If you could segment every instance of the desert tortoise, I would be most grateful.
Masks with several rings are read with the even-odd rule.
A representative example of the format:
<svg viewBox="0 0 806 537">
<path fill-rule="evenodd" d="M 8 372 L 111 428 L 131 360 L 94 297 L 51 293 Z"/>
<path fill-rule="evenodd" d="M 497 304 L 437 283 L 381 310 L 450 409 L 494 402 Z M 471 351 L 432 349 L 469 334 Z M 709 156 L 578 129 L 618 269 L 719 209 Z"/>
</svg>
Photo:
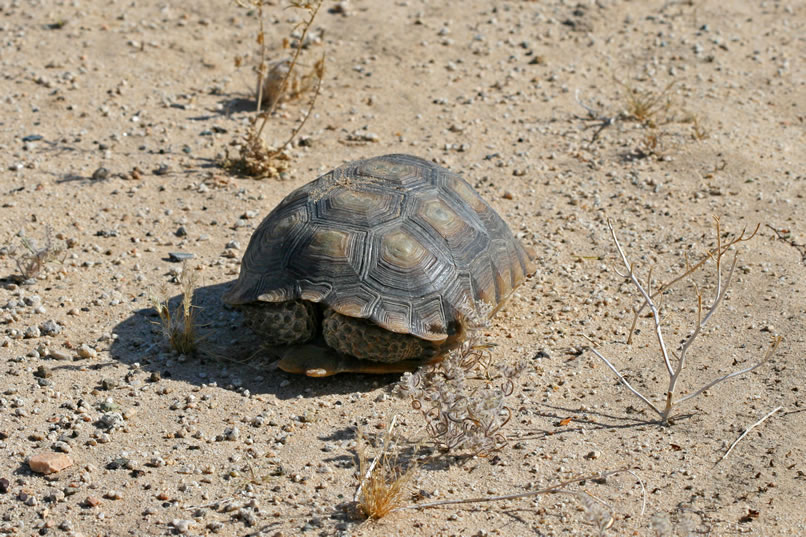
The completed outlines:
<svg viewBox="0 0 806 537">
<path fill-rule="evenodd" d="M 410 370 L 436 358 L 463 342 L 468 322 L 482 302 L 491 316 L 534 269 L 531 258 L 496 211 L 461 177 L 431 162 L 409 155 L 387 155 L 346 164 L 291 192 L 262 222 L 252 236 L 242 261 L 239 278 L 223 297 L 226 302 L 243 310 L 249 325 L 270 345 L 291 345 L 278 366 L 287 371 L 323 377 L 343 371 L 378 373 Z M 317 339 L 321 345 L 296 346 Z M 325 350 L 322 341 L 337 353 Z"/>
</svg>

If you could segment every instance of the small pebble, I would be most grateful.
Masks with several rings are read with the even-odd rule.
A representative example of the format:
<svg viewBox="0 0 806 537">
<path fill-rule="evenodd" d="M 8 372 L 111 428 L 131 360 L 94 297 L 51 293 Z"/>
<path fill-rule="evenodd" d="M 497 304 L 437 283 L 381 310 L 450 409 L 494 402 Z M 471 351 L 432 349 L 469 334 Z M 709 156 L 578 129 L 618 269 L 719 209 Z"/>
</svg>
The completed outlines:
<svg viewBox="0 0 806 537">
<path fill-rule="evenodd" d="M 108 412 L 101 417 L 100 421 L 101 425 L 109 429 L 112 429 L 123 425 L 124 420 L 120 412 Z"/>
<path fill-rule="evenodd" d="M 39 325 L 39 329 L 43 335 L 48 336 L 57 335 L 62 332 L 62 327 L 54 320 L 49 320 Z"/>
<path fill-rule="evenodd" d="M 170 167 L 166 164 L 160 164 L 157 168 L 153 170 L 153 174 L 160 176 L 170 173 Z"/>
<path fill-rule="evenodd" d="M 40 337 L 41 333 L 39 327 L 35 326 L 29 326 L 24 330 L 23 337 L 26 339 L 32 339 Z"/>
<path fill-rule="evenodd" d="M 181 534 L 186 534 L 190 531 L 191 527 L 195 524 L 193 520 L 179 519 L 173 519 L 170 524 Z"/>
<path fill-rule="evenodd" d="M 187 260 L 194 259 L 195 255 L 191 253 L 177 252 L 170 252 L 169 255 L 169 260 L 172 262 L 181 262 Z"/>
<path fill-rule="evenodd" d="M 52 359 L 57 360 L 70 360 L 71 356 L 67 353 L 63 351 L 59 350 L 50 350 L 48 354 Z"/>
<path fill-rule="evenodd" d="M 86 344 L 82 344 L 77 351 L 80 358 L 97 358 L 97 351 Z"/>
<path fill-rule="evenodd" d="M 67 455 L 63 453 L 58 453 L 52 452 L 39 454 L 31 457 L 28 463 L 31 470 L 36 473 L 45 474 L 55 473 L 65 469 L 73 464 L 72 459 Z"/>
<path fill-rule="evenodd" d="M 91 177 L 92 181 L 93 180 L 99 181 L 108 179 L 110 174 L 109 170 L 104 167 L 98 167 L 93 173 Z"/>
</svg>

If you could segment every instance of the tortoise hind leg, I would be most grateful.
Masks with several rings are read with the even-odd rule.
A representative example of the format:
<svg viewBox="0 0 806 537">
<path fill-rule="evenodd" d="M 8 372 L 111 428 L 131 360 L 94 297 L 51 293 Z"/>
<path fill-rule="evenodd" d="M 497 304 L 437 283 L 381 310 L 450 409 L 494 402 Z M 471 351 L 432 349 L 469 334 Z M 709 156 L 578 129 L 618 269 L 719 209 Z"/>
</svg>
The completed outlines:
<svg viewBox="0 0 806 537">
<path fill-rule="evenodd" d="M 311 340 L 318 334 L 320 321 L 316 305 L 310 302 L 298 300 L 277 303 L 261 302 L 246 304 L 240 307 L 244 314 L 248 324 L 257 335 L 269 345 L 277 345 L 300 344 Z"/>
<path fill-rule="evenodd" d="M 341 353 L 364 360 L 375 362 L 372 367 L 373 373 L 377 373 L 379 362 L 389 364 L 405 361 L 416 360 L 424 362 L 438 354 L 438 347 L 424 340 L 408 334 L 399 334 L 388 331 L 366 320 L 345 316 L 328 309 L 324 314 L 322 329 L 326 344 Z M 393 372 L 394 368 L 390 365 L 389 372 Z"/>
</svg>

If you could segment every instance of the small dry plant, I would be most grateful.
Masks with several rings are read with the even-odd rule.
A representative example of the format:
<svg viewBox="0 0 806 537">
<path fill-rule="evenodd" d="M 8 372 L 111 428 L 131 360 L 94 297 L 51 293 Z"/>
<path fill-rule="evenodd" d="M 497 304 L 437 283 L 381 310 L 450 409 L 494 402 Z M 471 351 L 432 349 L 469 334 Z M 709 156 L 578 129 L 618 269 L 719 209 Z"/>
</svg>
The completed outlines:
<svg viewBox="0 0 806 537">
<path fill-rule="evenodd" d="M 592 127 L 598 127 L 590 142 L 594 142 L 605 129 L 619 122 L 634 122 L 647 131 L 639 141 L 636 153 L 637 158 L 656 157 L 663 157 L 666 152 L 662 139 L 672 136 L 678 136 L 682 134 L 669 127 L 673 124 L 688 124 L 691 128 L 691 138 L 699 142 L 709 137 L 708 133 L 699 114 L 689 111 L 674 100 L 676 81 L 671 81 L 660 89 L 651 88 L 647 89 L 634 86 L 631 82 L 622 80 L 614 76 L 614 82 L 623 89 L 621 109 L 615 114 L 607 116 L 589 104 L 584 103 L 577 92 L 576 101 L 586 112 L 586 116 L 580 119 L 597 122 Z"/>
<path fill-rule="evenodd" d="M 10 253 L 16 264 L 20 276 L 23 281 L 35 278 L 42 270 L 47 263 L 58 260 L 64 249 L 63 245 L 58 244 L 54 241 L 53 236 L 52 228 L 47 226 L 45 232 L 45 243 L 43 247 L 39 248 L 34 240 L 21 235 L 20 239 L 23 249 L 22 251 L 12 250 Z"/>
<path fill-rule="evenodd" d="M 243 136 L 230 144 L 237 148 L 238 156 L 231 159 L 228 151 L 221 166 L 237 173 L 258 179 L 283 177 L 290 167 L 290 157 L 286 149 L 298 135 L 310 116 L 319 93 L 324 75 L 324 55 L 306 72 L 300 73 L 300 55 L 308 33 L 324 1 L 290 0 L 289 7 L 304 11 L 304 20 L 293 29 L 292 33 L 297 31 L 301 34 L 295 45 L 293 56 L 289 59 L 282 59 L 271 62 L 267 60 L 264 20 L 264 6 L 271 4 L 268 0 L 235 0 L 237 5 L 255 10 L 259 26 L 257 41 L 260 48 L 259 64 L 257 68 L 257 96 L 256 113 Z M 278 104 L 285 98 L 293 99 L 308 91 L 312 93 L 306 112 L 285 140 L 275 147 L 267 144 L 263 137 L 266 125 L 277 109 Z M 290 41 L 286 39 L 283 46 L 288 48 Z"/>
<path fill-rule="evenodd" d="M 151 294 L 150 300 L 159 315 L 161 328 L 165 338 L 171 349 L 181 354 L 192 354 L 198 347 L 199 339 L 195 314 L 196 307 L 192 303 L 193 294 L 197 286 L 197 276 L 184 263 L 179 280 L 183 293 L 181 305 L 172 309 L 169 304 L 167 290 L 163 289 L 161 298 Z"/>
<path fill-rule="evenodd" d="M 381 450 L 371 462 L 366 451 L 367 440 L 359 433 L 357 441 L 357 452 L 359 463 L 359 485 L 354 497 L 362 516 L 370 520 L 376 520 L 382 518 L 394 510 L 404 506 L 408 496 L 409 488 L 416 474 L 418 466 L 414 457 L 405 468 L 400 458 L 400 450 L 393 435 L 393 431 L 396 419 L 396 415 L 392 420 L 382 440 Z"/>
<path fill-rule="evenodd" d="M 709 251 L 698 263 L 691 265 L 687 257 L 684 272 L 668 282 L 657 286 L 652 277 L 653 268 L 650 268 L 644 279 L 636 273 L 636 267 L 628 258 L 619 241 L 612 223 L 608 221 L 609 230 L 621 261 L 625 269 L 625 273 L 616 272 L 631 282 L 638 292 L 641 305 L 633 308 L 633 319 L 627 342 L 631 343 L 638 319 L 646 308 L 650 310 L 660 355 L 669 378 L 664 405 L 657 405 L 630 384 L 612 362 L 593 346 L 589 349 L 610 368 L 624 386 L 657 414 L 662 424 L 667 424 L 672 416 L 672 412 L 681 404 L 694 398 L 716 385 L 730 379 L 750 372 L 764 364 L 771 358 L 781 339 L 775 339 L 763 357 L 752 365 L 714 379 L 685 396 L 676 398 L 679 380 L 687 364 L 689 351 L 703 329 L 722 303 L 730 286 L 738 257 L 738 251 L 735 252 L 726 275 L 723 274 L 725 256 L 730 249 L 753 238 L 758 230 L 758 226 L 749 234 L 745 230 L 724 242 L 719 219 L 715 218 L 716 247 Z M 692 274 L 705 265 L 709 260 L 715 265 L 715 289 L 711 298 L 707 299 L 698 285 L 692 281 L 697 302 L 695 327 L 674 351 L 669 349 L 664 334 L 664 321 L 660 301 L 668 290 L 678 282 L 691 278 Z"/>
<path fill-rule="evenodd" d="M 397 394 L 410 398 L 414 409 L 420 412 L 426 423 L 426 432 L 441 451 L 464 450 L 476 456 L 486 456 L 501 449 L 507 442 L 501 431 L 512 417 L 512 411 L 507 405 L 508 399 L 515 390 L 517 380 L 524 367 L 520 364 L 515 366 L 493 363 L 489 345 L 480 340 L 480 329 L 489 325 L 489 306 L 481 305 L 477 309 L 478 314 L 470 323 L 472 327 L 467 338 L 461 346 L 453 350 L 440 362 L 429 365 L 414 373 L 406 373 L 396 387 Z"/>
<path fill-rule="evenodd" d="M 624 112 L 626 119 L 636 121 L 647 127 L 653 128 L 673 120 L 670 114 L 673 108 L 672 91 L 677 82 L 671 81 L 661 91 L 639 89 L 626 82 L 615 79 L 618 84 L 624 89 L 625 108 Z"/>
</svg>

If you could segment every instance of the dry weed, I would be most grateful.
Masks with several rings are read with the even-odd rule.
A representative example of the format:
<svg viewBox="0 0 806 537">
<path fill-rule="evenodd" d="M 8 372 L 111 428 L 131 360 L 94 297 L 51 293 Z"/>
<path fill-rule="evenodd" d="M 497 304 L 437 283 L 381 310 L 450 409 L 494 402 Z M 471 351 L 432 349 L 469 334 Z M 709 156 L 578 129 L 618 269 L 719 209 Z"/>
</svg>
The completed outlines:
<svg viewBox="0 0 806 537">
<path fill-rule="evenodd" d="M 259 28 L 256 42 L 260 45 L 259 64 L 257 68 L 257 95 L 256 114 L 244 134 L 230 144 L 236 148 L 238 156 L 232 159 L 227 150 L 221 166 L 236 173 L 258 179 L 269 178 L 284 178 L 290 167 L 290 156 L 287 149 L 293 142 L 309 118 L 321 89 L 324 72 L 324 54 L 307 72 L 300 74 L 300 54 L 307 35 L 324 1 L 290 0 L 289 7 L 305 11 L 306 17 L 293 31 L 300 30 L 301 35 L 292 58 L 268 63 L 266 57 L 266 41 L 263 10 L 268 0 L 235 0 L 239 6 L 256 10 Z M 283 141 L 274 146 L 267 144 L 262 137 L 267 124 L 283 98 L 295 98 L 306 91 L 313 92 L 304 116 L 291 131 L 290 135 Z"/>
<path fill-rule="evenodd" d="M 489 308 L 485 305 L 477 305 L 478 316 L 472 321 L 467 339 L 461 346 L 453 350 L 440 362 L 429 365 L 414 373 L 405 373 L 395 389 L 399 395 L 410 398 L 412 406 L 425 418 L 427 434 L 441 451 L 465 450 L 470 454 L 483 457 L 501 449 L 508 442 L 501 431 L 512 417 L 512 411 L 507 405 L 508 398 L 514 393 L 517 380 L 523 369 L 522 363 L 515 366 L 493 363 L 490 350 L 492 346 L 481 341 L 479 331 L 483 326 L 488 326 Z"/>
<path fill-rule="evenodd" d="M 606 503 L 585 491 L 571 490 L 572 485 L 582 485 L 588 482 L 606 483 L 609 478 L 618 474 L 627 473 L 635 477 L 640 485 L 643 493 L 642 506 L 640 516 L 644 515 L 646 500 L 646 493 L 643 483 L 630 468 L 621 468 L 613 471 L 605 471 L 571 478 L 538 490 L 501 495 L 459 499 L 450 499 L 404 506 L 394 509 L 394 511 L 411 510 L 420 510 L 475 503 L 483 503 L 515 500 L 551 494 L 568 494 L 578 499 L 582 505 L 586 521 L 595 528 L 600 536 L 605 535 L 606 531 L 612 527 L 615 521 L 613 509 Z"/>
<path fill-rule="evenodd" d="M 14 260 L 19 271 L 20 279 L 24 281 L 37 277 L 47 263 L 58 260 L 64 250 L 64 246 L 55 242 L 53 238 L 52 228 L 48 225 L 45 229 L 45 245 L 39 249 L 34 240 L 20 234 L 20 241 L 24 250 L 21 252 L 15 249 L 10 251 L 10 255 Z"/>
<path fill-rule="evenodd" d="M 362 515 L 369 520 L 376 520 L 382 518 L 394 510 L 403 506 L 408 495 L 409 488 L 416 474 L 419 465 L 414 461 L 410 462 L 405 468 L 400 459 L 400 453 L 396 446 L 392 434 L 395 422 L 394 417 L 382 441 L 381 450 L 371 463 L 366 451 L 366 439 L 359 433 L 356 447 L 359 463 L 359 485 L 354 498 Z"/>
<path fill-rule="evenodd" d="M 262 107 L 274 107 L 276 103 L 282 99 L 291 100 L 297 99 L 305 93 L 315 89 L 320 79 L 316 66 L 312 67 L 307 67 L 297 64 L 295 69 L 291 70 L 292 58 L 286 58 L 271 62 L 266 67 L 265 77 L 259 74 L 257 83 L 262 85 L 257 88 L 256 93 Z"/>
<path fill-rule="evenodd" d="M 622 80 L 614 76 L 615 83 L 622 88 L 620 110 L 616 113 L 607 115 L 590 104 L 584 102 L 576 91 L 576 101 L 586 112 L 585 116 L 578 119 L 596 122 L 590 126 L 596 128 L 590 143 L 595 142 L 604 130 L 617 123 L 634 122 L 648 131 L 638 142 L 638 146 L 632 156 L 638 158 L 656 157 L 661 158 L 668 154 L 668 149 L 663 142 L 663 138 L 683 136 L 670 125 L 674 124 L 687 124 L 691 126 L 691 138 L 699 142 L 710 136 L 700 115 L 687 110 L 676 101 L 674 91 L 677 81 L 671 81 L 660 89 L 645 89 L 634 86 L 631 82 Z"/>
<path fill-rule="evenodd" d="M 626 118 L 636 121 L 647 127 L 654 128 L 672 120 L 671 113 L 673 109 L 672 90 L 676 84 L 675 80 L 671 82 L 661 90 L 646 90 L 634 87 L 630 83 L 615 79 L 618 84 L 624 89 L 625 111 Z"/>
<path fill-rule="evenodd" d="M 197 326 L 195 319 L 195 307 L 192 303 L 193 294 L 197 286 L 197 276 L 184 264 L 179 280 L 183 293 L 181 306 L 173 309 L 169 306 L 167 290 L 163 289 L 161 298 L 151 294 L 150 299 L 159 316 L 161 329 L 170 348 L 181 354 L 190 355 L 197 349 L 199 341 Z"/>
</svg>

